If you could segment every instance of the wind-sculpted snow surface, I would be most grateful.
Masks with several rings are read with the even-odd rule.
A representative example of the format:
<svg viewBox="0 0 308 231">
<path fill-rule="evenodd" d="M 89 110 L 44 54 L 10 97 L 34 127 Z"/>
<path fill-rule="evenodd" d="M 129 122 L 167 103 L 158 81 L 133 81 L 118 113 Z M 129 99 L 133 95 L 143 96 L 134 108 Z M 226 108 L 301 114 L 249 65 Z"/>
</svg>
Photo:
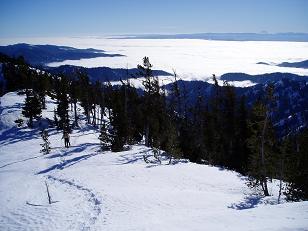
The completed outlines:
<svg viewBox="0 0 308 231">
<path fill-rule="evenodd" d="M 72 130 L 71 139 L 71 148 L 65 148 L 59 131 L 49 127 L 49 139 L 51 143 L 51 152 L 45 156 L 40 151 L 40 142 L 39 129 L 31 130 L 25 127 L 17 128 L 13 121 L 21 117 L 21 108 L 24 96 L 19 96 L 15 93 L 8 93 L 1 98 L 0 165 L 0 230 L 106 230 L 110 231 L 129 230 L 308 230 L 308 202 L 288 203 L 277 204 L 278 185 L 275 181 L 270 185 L 270 197 L 264 198 L 256 191 L 251 191 L 246 185 L 246 178 L 235 172 L 212 166 L 194 164 L 185 160 L 177 161 L 169 166 L 167 158 L 161 157 L 161 164 L 154 160 L 151 150 L 141 145 L 132 146 L 130 150 L 114 153 L 109 151 L 99 152 L 98 131 L 81 121 L 79 129 Z M 47 97 L 47 109 L 43 111 L 43 118 L 53 118 L 54 101 Z M 51 204 L 48 203 L 45 182 L 47 183 L 51 197 Z M 144 156 L 148 156 L 149 163 L 145 163 Z"/>
</svg>

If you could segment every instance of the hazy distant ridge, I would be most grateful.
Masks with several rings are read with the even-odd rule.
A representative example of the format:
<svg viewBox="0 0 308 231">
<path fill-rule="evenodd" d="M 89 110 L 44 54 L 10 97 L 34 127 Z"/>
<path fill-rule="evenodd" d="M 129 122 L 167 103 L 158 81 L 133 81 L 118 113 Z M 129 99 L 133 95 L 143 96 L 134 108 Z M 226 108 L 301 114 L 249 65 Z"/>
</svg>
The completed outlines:
<svg viewBox="0 0 308 231">
<path fill-rule="evenodd" d="M 277 33 L 273 34 L 269 33 L 197 33 L 195 34 L 156 34 L 134 35 L 127 35 L 119 37 L 125 39 L 197 39 L 212 40 L 235 41 L 289 41 L 304 42 L 308 42 L 308 33 Z"/>
</svg>

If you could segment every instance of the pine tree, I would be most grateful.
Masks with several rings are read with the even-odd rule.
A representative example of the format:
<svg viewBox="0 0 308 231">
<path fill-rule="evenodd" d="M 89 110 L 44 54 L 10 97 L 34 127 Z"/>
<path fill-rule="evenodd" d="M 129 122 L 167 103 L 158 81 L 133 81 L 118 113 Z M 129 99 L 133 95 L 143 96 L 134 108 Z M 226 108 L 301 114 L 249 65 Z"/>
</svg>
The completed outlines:
<svg viewBox="0 0 308 231">
<path fill-rule="evenodd" d="M 61 94 L 60 98 L 58 98 L 58 101 L 57 114 L 59 117 L 58 124 L 58 128 L 61 129 L 68 129 L 69 127 L 69 122 L 68 107 L 69 103 L 68 105 L 67 95 L 66 97 L 65 94 Z"/>
<path fill-rule="evenodd" d="M 91 122 L 90 119 L 91 106 L 90 97 L 91 87 L 88 75 L 87 74 L 82 72 L 78 72 L 77 77 L 78 75 L 78 79 L 80 90 L 81 88 L 80 95 L 80 102 L 82 107 L 83 107 L 85 115 L 86 115 L 87 121 L 89 123 Z"/>
<path fill-rule="evenodd" d="M 160 147 L 159 120 L 159 111 L 162 106 L 162 99 L 160 93 L 160 89 L 159 82 L 157 77 L 153 76 L 152 71 L 152 65 L 150 62 L 148 57 L 143 57 L 143 65 L 138 65 L 138 68 L 142 77 L 144 77 L 143 83 L 144 87 L 144 103 L 143 107 L 144 121 L 145 145 L 149 147 Z"/>
<path fill-rule="evenodd" d="M 237 111 L 238 111 L 236 118 L 237 123 L 236 121 L 235 146 L 235 152 L 237 160 L 238 160 L 235 166 L 236 170 L 243 174 L 246 174 L 248 169 L 248 156 L 250 155 L 249 150 L 247 143 L 248 135 L 248 114 L 246 106 L 246 101 L 245 96 L 242 96 L 239 103 Z"/>
<path fill-rule="evenodd" d="M 235 147 L 236 139 L 235 135 L 236 123 L 236 97 L 235 88 L 225 81 L 223 85 L 222 92 L 223 92 L 222 97 L 222 102 L 221 100 L 222 106 L 222 122 L 221 126 L 223 131 L 222 139 L 223 145 L 223 159 L 222 165 L 228 165 L 231 169 L 236 169 L 239 164 L 238 152 L 235 151 L 236 145 Z"/>
<path fill-rule="evenodd" d="M 101 149 L 103 151 L 108 150 L 108 149 L 110 146 L 111 139 L 105 122 L 104 122 L 101 127 L 100 130 L 99 141 L 100 139 Z"/>
<path fill-rule="evenodd" d="M 35 72 L 34 77 L 35 75 L 34 82 L 34 88 L 36 92 L 37 92 L 41 102 L 42 106 L 42 108 L 46 109 L 46 102 L 45 98 L 47 93 L 50 89 L 50 78 L 47 73 L 39 73 Z"/>
<path fill-rule="evenodd" d="M 222 89 L 219 85 L 217 80 L 215 74 L 213 74 L 213 79 L 214 85 L 212 89 L 212 92 L 209 104 L 208 117 L 210 119 L 209 124 L 210 132 L 207 136 L 208 138 L 209 136 L 212 143 L 211 148 L 211 152 L 209 153 L 211 162 L 214 164 L 223 165 L 224 163 L 224 150 L 223 143 L 224 145 L 223 138 L 224 134 L 223 129 L 224 119 L 225 119 L 222 113 L 223 100 L 222 93 Z"/>
<path fill-rule="evenodd" d="M 57 105 L 58 103 L 57 110 L 57 114 L 59 117 L 58 124 L 58 128 L 60 129 L 67 130 L 67 132 L 70 128 L 69 127 L 69 117 L 68 110 L 69 106 L 68 91 L 68 81 L 66 77 L 62 75 L 59 83 L 60 85 L 59 90 L 57 93 Z"/>
<path fill-rule="evenodd" d="M 271 178 L 275 173 L 275 158 L 274 154 L 275 152 L 274 148 L 276 143 L 275 134 L 273 128 L 271 124 L 271 118 L 270 118 L 273 107 L 274 100 L 273 93 L 274 89 L 272 85 L 269 85 L 266 90 L 266 96 L 265 103 L 260 101 L 257 102 L 252 110 L 252 115 L 250 127 L 251 131 L 251 135 L 248 142 L 251 152 L 250 164 L 249 173 L 251 177 L 250 185 L 254 187 L 260 185 L 262 189 L 265 196 L 269 196 L 268 188 L 267 183 L 269 177 Z"/>
<path fill-rule="evenodd" d="M 172 158 L 176 158 L 177 159 L 182 158 L 182 154 L 179 143 L 179 139 L 178 132 L 177 132 L 175 124 L 170 121 L 169 125 L 165 132 L 166 132 L 167 137 L 165 146 L 165 150 L 169 155 L 170 159 L 169 160 L 169 164 L 171 164 L 172 160 Z"/>
<path fill-rule="evenodd" d="M 111 150 L 116 152 L 121 151 L 122 151 L 128 135 L 127 132 L 127 118 L 124 111 L 124 99 L 121 94 L 121 90 L 117 89 L 113 91 L 112 100 L 112 111 L 110 119 L 110 123 L 112 126 L 111 135 Z"/>
<path fill-rule="evenodd" d="M 286 153 L 286 156 L 284 176 L 287 182 L 287 187 L 284 193 L 289 201 L 296 201 L 307 200 L 308 198 L 308 149 L 307 142 L 308 144 L 308 129 L 306 128 L 305 130 L 286 141 L 289 147 Z"/>
<path fill-rule="evenodd" d="M 28 122 L 29 127 L 33 128 L 33 119 L 35 119 L 41 117 L 42 107 L 41 108 L 41 103 L 37 94 L 36 94 L 31 90 L 26 90 L 26 93 L 25 104 L 23 108 L 22 113 L 25 117 L 29 118 L 29 124 Z"/>
<path fill-rule="evenodd" d="M 77 127 L 78 127 L 78 122 L 77 105 L 78 97 L 80 96 L 80 92 L 81 92 L 80 86 L 79 86 L 77 81 L 72 81 L 70 87 L 70 95 L 71 103 L 73 104 L 74 116 L 74 126 Z"/>
</svg>

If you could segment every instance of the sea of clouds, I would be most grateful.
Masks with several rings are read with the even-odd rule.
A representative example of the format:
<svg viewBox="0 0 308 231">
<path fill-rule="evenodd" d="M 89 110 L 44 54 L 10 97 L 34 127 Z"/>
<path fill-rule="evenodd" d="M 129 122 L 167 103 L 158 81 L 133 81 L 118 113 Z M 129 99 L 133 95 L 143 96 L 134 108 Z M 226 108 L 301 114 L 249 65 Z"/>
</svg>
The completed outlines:
<svg viewBox="0 0 308 231">
<path fill-rule="evenodd" d="M 58 38 L 28 38 L 0 39 L 0 44 L 5 45 L 19 43 L 64 45 L 79 48 L 94 48 L 103 50 L 111 54 L 115 53 L 125 55 L 121 57 L 105 57 L 76 60 L 68 60 L 61 62 L 50 63 L 49 66 L 57 66 L 67 64 L 88 67 L 94 67 L 105 66 L 113 68 L 133 68 L 142 63 L 142 59 L 145 55 L 149 57 L 154 69 L 159 69 L 167 71 L 171 73 L 175 70 L 179 77 L 185 80 L 207 80 L 214 74 L 219 76 L 225 73 L 234 72 L 241 72 L 249 74 L 259 74 L 277 72 L 287 72 L 302 75 L 308 75 L 308 69 L 280 67 L 274 65 L 283 62 L 294 62 L 308 60 L 308 42 L 248 41 L 223 41 L 188 39 L 112 39 L 104 37 L 70 37 Z M 265 62 L 273 65 L 256 64 L 259 62 Z"/>
</svg>

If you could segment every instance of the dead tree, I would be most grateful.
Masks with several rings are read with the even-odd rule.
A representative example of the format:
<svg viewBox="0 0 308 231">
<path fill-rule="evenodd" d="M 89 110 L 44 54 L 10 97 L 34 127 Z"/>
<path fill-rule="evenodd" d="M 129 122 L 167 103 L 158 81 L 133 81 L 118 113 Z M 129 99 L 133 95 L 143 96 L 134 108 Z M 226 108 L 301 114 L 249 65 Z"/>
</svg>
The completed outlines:
<svg viewBox="0 0 308 231">
<path fill-rule="evenodd" d="M 48 198 L 49 205 L 50 204 L 52 203 L 51 198 L 49 191 L 48 185 L 46 181 L 45 182 L 46 190 Z"/>
</svg>

